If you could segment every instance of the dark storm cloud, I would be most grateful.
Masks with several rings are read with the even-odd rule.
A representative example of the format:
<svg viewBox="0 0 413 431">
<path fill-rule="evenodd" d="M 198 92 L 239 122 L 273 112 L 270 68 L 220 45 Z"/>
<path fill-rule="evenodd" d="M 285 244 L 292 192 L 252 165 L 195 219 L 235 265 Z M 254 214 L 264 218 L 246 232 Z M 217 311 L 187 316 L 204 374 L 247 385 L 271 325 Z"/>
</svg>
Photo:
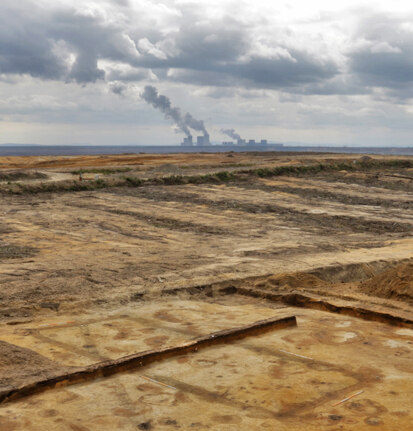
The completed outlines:
<svg viewBox="0 0 413 431">
<path fill-rule="evenodd" d="M 364 85 L 361 78 L 355 74 L 341 74 L 330 79 L 322 80 L 305 85 L 297 86 L 293 88 L 287 88 L 288 92 L 300 95 L 318 95 L 322 96 L 337 95 L 346 96 L 372 94 L 372 89 Z"/>
<path fill-rule="evenodd" d="M 253 56 L 247 64 L 240 64 L 232 65 L 229 69 L 230 74 L 245 79 L 258 87 L 264 88 L 293 87 L 297 85 L 320 82 L 334 76 L 338 73 L 338 69 L 333 62 L 323 62 L 313 58 L 304 52 L 296 50 L 289 50 L 291 57 L 269 58 Z"/>
<path fill-rule="evenodd" d="M 401 89 L 400 97 L 413 82 L 413 35 L 412 16 L 406 17 L 393 17 L 386 15 L 373 14 L 360 21 L 359 27 L 353 42 L 355 46 L 349 52 L 349 66 L 352 73 L 359 79 L 361 84 L 370 87 L 383 87 L 397 92 Z"/>
<path fill-rule="evenodd" d="M 169 17 L 168 26 L 156 25 L 156 9 L 149 18 L 143 3 L 141 14 L 128 0 L 107 0 L 89 11 L 52 3 L 47 8 L 44 2 L 3 0 L 0 5 L 0 76 L 27 74 L 41 79 L 69 81 L 85 84 L 101 80 L 131 82 L 156 79 L 204 86 L 257 89 L 281 89 L 285 92 L 307 95 L 364 94 L 371 92 L 375 86 L 386 90 L 390 97 L 411 97 L 413 90 L 409 90 L 413 83 L 413 29 L 411 17 L 398 17 L 368 13 L 364 13 L 352 38 L 348 41 L 347 52 L 343 52 L 344 63 L 339 65 L 328 52 L 309 51 L 305 45 L 296 43 L 283 28 L 273 28 L 282 37 L 256 38 L 257 22 L 239 22 L 228 13 L 206 20 L 201 6 L 198 10 L 170 2 L 176 12 Z"/>
<path fill-rule="evenodd" d="M 253 29 L 249 26 L 240 24 L 229 19 L 222 19 L 217 22 L 210 22 L 197 25 L 197 16 L 191 16 L 195 23 L 182 24 L 180 31 L 174 40 L 177 53 L 170 57 L 162 59 L 148 53 L 139 60 L 139 64 L 157 70 L 165 70 L 172 69 L 176 72 L 169 75 L 171 80 L 191 83 L 199 85 L 210 85 L 221 86 L 242 85 L 261 88 L 274 88 L 294 86 L 307 83 L 316 83 L 334 76 L 339 72 L 338 68 L 332 60 L 322 60 L 308 54 L 304 49 L 292 48 L 280 43 L 269 47 L 278 49 L 282 54 L 265 56 L 254 53 L 255 49 L 252 44 L 250 34 Z"/>
<path fill-rule="evenodd" d="M 14 5 L 17 2 L 6 2 L 1 3 L 0 10 L 0 73 L 7 74 L 29 74 L 35 77 L 39 77 L 47 79 L 60 79 L 66 73 L 66 67 L 62 59 L 53 52 L 54 45 L 54 41 L 47 36 L 47 29 L 44 25 L 47 20 L 45 12 L 38 8 L 30 14 L 30 20 L 24 3 L 19 6 Z"/>
<path fill-rule="evenodd" d="M 130 53 L 135 47 L 132 41 L 128 39 L 123 30 L 112 24 L 107 24 L 100 16 L 81 16 L 73 8 L 43 8 L 30 1 L 24 0 L 17 6 L 7 0 L 0 5 L 0 73 L 15 74 L 25 74 L 46 79 L 72 80 L 81 83 L 94 82 L 105 77 L 105 72 L 98 67 L 98 60 L 105 59 L 127 63 L 134 59 Z M 74 56 L 74 62 L 70 62 L 70 56 Z"/>
<path fill-rule="evenodd" d="M 303 53 L 297 53 L 298 60 L 292 60 L 288 58 L 269 58 L 253 56 L 246 62 L 216 62 L 211 57 L 203 68 L 193 67 L 184 67 L 176 58 L 172 63 L 165 61 L 163 67 L 177 69 L 168 75 L 169 79 L 178 82 L 183 82 L 200 85 L 223 86 L 241 86 L 272 89 L 298 86 L 306 84 L 316 85 L 318 83 L 333 77 L 338 73 L 337 67 L 331 62 L 325 63 L 314 60 Z M 162 67 L 159 62 L 157 68 Z"/>
<path fill-rule="evenodd" d="M 249 26 L 238 23 L 232 22 L 232 20 L 223 18 L 215 21 L 198 23 L 199 17 L 193 15 L 182 18 L 182 26 L 175 39 L 175 43 L 178 53 L 166 61 L 167 67 L 177 67 L 201 70 L 209 70 L 211 67 L 215 68 L 221 64 L 228 64 L 237 62 L 239 58 L 249 49 L 250 45 L 248 34 L 250 30 Z M 195 20 L 192 23 L 186 20 Z"/>
<path fill-rule="evenodd" d="M 107 24 L 101 16 L 80 16 L 71 9 L 66 9 L 53 13 L 49 28 L 49 36 L 58 41 L 63 41 L 67 46 L 68 50 L 74 53 L 76 57 L 75 63 L 72 66 L 67 78 L 80 83 L 95 82 L 96 80 L 105 78 L 105 72 L 98 67 L 98 59 L 104 59 L 122 63 L 129 63 L 134 60 L 130 52 L 136 49 L 132 41 L 124 34 L 122 29 L 112 23 Z"/>
<path fill-rule="evenodd" d="M 116 24 L 117 20 L 109 20 L 98 14 L 81 15 L 75 9 L 68 7 L 59 7 L 42 8 L 32 1 L 24 0 L 17 6 L 7 0 L 0 5 L 0 73 L 13 74 L 27 74 L 45 79 L 72 80 L 82 84 L 106 78 L 106 71 L 98 65 L 100 60 L 129 65 L 140 72 L 128 74 L 134 79 L 145 79 L 145 74 L 141 70 L 153 70 L 158 76 L 170 80 L 201 85 L 230 86 L 236 85 L 261 88 L 295 87 L 305 84 L 312 85 L 335 76 L 339 70 L 332 60 L 321 60 L 310 55 L 304 49 L 290 47 L 280 43 L 276 46 L 283 51 L 284 55 L 264 55 L 256 53 L 250 37 L 251 27 L 226 16 L 206 21 L 199 11 L 177 15 L 175 23 L 179 31 L 165 35 L 145 21 Z M 112 0 L 112 5 L 123 11 L 128 7 L 128 1 Z M 122 79 L 122 73 L 111 70 L 115 79 Z"/>
<path fill-rule="evenodd" d="M 171 81 L 188 83 L 198 85 L 203 85 L 227 87 L 235 86 L 251 88 L 272 89 L 283 88 L 295 92 L 299 86 L 303 92 L 311 93 L 322 91 L 320 84 L 336 76 L 339 72 L 333 62 L 323 62 L 315 60 L 303 53 L 295 53 L 299 59 L 279 58 L 269 58 L 253 56 L 246 62 L 214 62 L 212 57 L 203 68 L 191 67 L 182 67 L 175 58 L 171 70 L 167 75 L 159 72 L 161 66 L 159 62 L 154 70 L 159 77 L 163 76 Z M 164 71 L 170 66 L 170 62 L 163 62 Z"/>
<path fill-rule="evenodd" d="M 90 52 L 80 51 L 78 54 L 75 62 L 68 77 L 69 79 L 73 79 L 79 83 L 83 83 L 94 82 L 99 79 L 104 79 L 105 75 L 104 71 L 98 68 L 97 63 L 97 56 Z"/>
</svg>

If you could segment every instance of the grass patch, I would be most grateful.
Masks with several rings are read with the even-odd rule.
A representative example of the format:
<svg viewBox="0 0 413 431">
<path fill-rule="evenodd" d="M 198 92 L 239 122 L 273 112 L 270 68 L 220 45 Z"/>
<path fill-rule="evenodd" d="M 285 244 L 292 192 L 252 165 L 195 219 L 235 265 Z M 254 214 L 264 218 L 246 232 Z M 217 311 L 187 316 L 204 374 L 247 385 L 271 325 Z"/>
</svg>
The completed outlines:
<svg viewBox="0 0 413 431">
<path fill-rule="evenodd" d="M 123 184 L 123 180 L 116 182 L 109 182 L 102 179 L 96 179 L 98 180 L 86 181 L 64 181 L 56 183 L 51 182 L 49 183 L 42 183 L 34 185 L 26 184 L 16 184 L 14 188 L 8 190 L 9 193 L 14 194 L 30 194 L 45 193 L 62 192 L 85 191 L 100 189 Z"/>
<path fill-rule="evenodd" d="M 38 252 L 35 248 L 27 246 L 20 246 L 9 244 L 0 244 L 0 260 L 9 259 L 14 259 L 28 257 L 35 255 Z"/>
<path fill-rule="evenodd" d="M 126 180 L 126 185 L 132 187 L 136 187 L 141 186 L 144 182 L 145 181 L 139 178 L 133 177 L 124 177 L 125 182 Z"/>
<path fill-rule="evenodd" d="M 41 172 L 33 171 L 20 170 L 16 171 L 2 172 L 0 172 L 0 181 L 6 181 L 10 182 L 13 181 L 26 180 L 47 179 L 48 177 L 47 175 Z"/>
<path fill-rule="evenodd" d="M 217 169 L 225 167 L 225 168 L 238 167 L 250 167 L 254 165 L 250 163 L 239 163 L 227 162 L 223 162 L 219 164 L 195 165 L 178 165 L 177 167 L 182 170 L 201 169 Z"/>
<path fill-rule="evenodd" d="M 55 183 L 25 184 L 16 184 L 15 187 L 3 191 L 13 194 L 51 192 L 80 191 L 85 191 L 119 186 L 138 187 L 148 185 L 182 185 L 189 184 L 222 183 L 234 181 L 245 181 L 252 177 L 258 177 L 263 178 L 279 176 L 288 176 L 315 175 L 321 172 L 329 172 L 345 170 L 348 171 L 359 171 L 389 169 L 402 169 L 413 168 L 413 160 L 400 159 L 392 160 L 372 160 L 358 160 L 350 162 L 328 163 L 321 163 L 309 165 L 293 166 L 281 166 L 270 168 L 257 168 L 232 171 L 219 171 L 214 173 L 198 175 L 173 175 L 154 178 L 143 179 L 132 177 L 115 178 L 110 180 L 96 179 L 98 180 L 71 181 L 67 181 Z"/>
<path fill-rule="evenodd" d="M 134 169 L 127 167 L 121 167 L 117 168 L 92 168 L 80 169 L 69 172 L 73 175 L 78 175 L 86 173 L 104 174 L 107 175 L 115 173 L 123 173 L 132 171 Z"/>
</svg>

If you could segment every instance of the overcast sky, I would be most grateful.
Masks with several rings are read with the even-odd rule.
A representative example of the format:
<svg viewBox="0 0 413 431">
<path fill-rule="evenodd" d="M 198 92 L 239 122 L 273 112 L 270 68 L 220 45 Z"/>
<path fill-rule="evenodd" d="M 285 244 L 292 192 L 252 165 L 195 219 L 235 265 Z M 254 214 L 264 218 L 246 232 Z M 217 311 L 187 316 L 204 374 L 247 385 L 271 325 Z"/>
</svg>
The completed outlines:
<svg viewBox="0 0 413 431">
<path fill-rule="evenodd" d="M 203 121 L 213 141 L 228 140 L 219 130 L 232 127 L 246 139 L 267 139 L 271 141 L 350 145 L 413 145 L 413 3 L 405 1 L 323 1 L 204 0 L 198 1 L 174 0 L 155 1 L 145 0 L 0 0 L 0 143 L 72 144 L 177 144 L 185 136 L 175 131 L 172 121 L 140 98 L 144 87 L 149 84 L 171 99 L 172 105 Z"/>
</svg>

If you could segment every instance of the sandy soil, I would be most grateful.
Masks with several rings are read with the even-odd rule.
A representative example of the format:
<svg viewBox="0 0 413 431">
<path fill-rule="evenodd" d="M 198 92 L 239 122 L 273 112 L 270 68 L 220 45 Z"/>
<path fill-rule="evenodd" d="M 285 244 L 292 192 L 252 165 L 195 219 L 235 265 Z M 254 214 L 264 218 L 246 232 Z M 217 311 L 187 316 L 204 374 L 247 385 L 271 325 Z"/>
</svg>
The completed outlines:
<svg viewBox="0 0 413 431">
<path fill-rule="evenodd" d="M 108 182 L 126 175 L 142 179 L 184 175 L 202 175 L 221 171 L 236 172 L 252 168 L 264 168 L 357 162 L 361 156 L 266 153 L 229 153 L 225 154 L 137 155 L 68 157 L 0 157 L 0 200 L 0 300 L 0 349 L 8 363 L 0 363 L 0 381 L 5 386 L 16 387 L 26 380 L 62 373 L 65 369 L 144 350 L 182 341 L 182 329 L 176 337 L 166 333 L 180 309 L 177 303 L 158 305 L 167 290 L 212 285 L 240 286 L 271 292 L 299 292 L 304 294 L 413 319 L 412 299 L 413 219 L 413 171 L 408 167 L 357 168 L 285 175 L 262 178 L 252 175 L 230 181 L 174 185 L 149 184 L 138 187 L 105 187 L 82 191 L 33 192 L 19 188 L 17 184 L 79 182 L 77 170 L 83 169 L 83 182 L 96 182 L 96 175 Z M 147 422 L 160 429 L 187 428 L 190 424 L 175 417 L 182 409 L 193 409 L 194 396 L 188 388 L 187 400 L 174 413 L 168 410 L 163 422 L 147 410 L 124 429 L 137 429 Z M 226 411 L 230 403 L 227 399 L 221 412 L 198 418 L 204 429 L 250 429 L 258 420 L 247 415 L 241 426 L 231 422 L 241 415 L 237 410 Z M 61 410 L 52 417 L 63 420 L 52 425 L 44 418 L 50 429 L 79 430 L 111 429 L 109 423 L 88 416 L 87 423 L 72 424 Z M 319 413 L 323 403 L 311 394 L 313 404 L 299 416 L 317 429 L 334 429 L 335 421 Z M 406 361 L 401 365 L 406 385 L 400 403 L 413 391 L 413 366 L 406 365 L 413 355 L 410 341 L 400 346 L 393 333 L 389 346 L 396 343 Z M 358 426 L 382 429 L 391 424 L 379 408 L 355 421 Z M 240 322 L 258 320 L 261 313 L 272 315 L 278 310 L 268 304 L 262 309 L 237 311 Z M 166 324 L 144 317 L 144 307 L 168 311 Z M 6 431 L 20 428 L 23 418 L 13 422 L 0 406 L 0 422 Z M 135 409 L 126 398 L 98 401 L 98 410 L 108 402 L 116 409 Z M 196 307 L 206 323 L 218 310 L 208 305 L 197 306 L 189 299 L 189 309 Z M 321 347 L 305 351 L 310 357 L 320 354 L 325 362 L 335 362 L 333 349 L 326 354 Z M 268 425 L 298 430 L 299 422 L 278 419 Z M 361 363 L 373 361 L 375 342 L 370 339 Z M 52 391 L 38 400 L 57 412 Z M 401 413 L 392 417 L 401 430 L 411 417 Z M 236 312 L 238 298 L 225 300 L 225 313 Z M 352 360 L 353 351 L 344 349 L 340 354 L 342 365 Z M 197 320 L 189 311 L 183 320 L 187 331 Z M 365 339 L 378 323 L 368 323 L 359 335 Z M 238 354 L 235 347 L 216 354 L 227 359 Z M 371 411 L 374 402 L 372 397 L 361 400 L 362 409 Z M 172 386 L 180 385 L 180 391 L 185 394 L 185 382 L 166 366 L 176 376 Z M 205 325 L 208 331 L 232 327 L 230 318 L 223 326 Z M 131 312 L 139 323 L 135 331 L 128 330 Z M 32 408 L 23 402 L 15 405 L 13 414 Z M 37 419 L 25 430 L 40 429 L 43 420 Z M 26 364 L 19 376 L 19 361 L 13 366 L 14 355 Z M 91 388 L 82 387 L 81 392 L 101 391 L 93 383 Z M 306 319 L 325 318 L 309 310 Z M 377 363 L 386 369 L 382 378 L 387 379 L 394 370 Z M 53 331 L 34 330 L 53 323 Z M 321 343 L 337 335 L 332 328 Z M 296 329 L 301 341 L 307 328 Z M 153 373 L 165 375 L 165 370 L 154 368 Z M 308 379 L 322 379 L 306 371 Z M 309 344 L 295 344 L 295 351 Z M 212 299 L 204 303 L 215 304 L 221 299 Z M 225 416 L 230 428 L 222 428 Z M 77 408 L 75 400 L 66 411 Z M 200 380 L 205 387 L 208 378 L 204 376 Z M 236 407 L 242 410 L 238 393 Z M 258 361 L 267 361 L 256 352 Z M 392 160 L 381 156 L 376 161 Z M 291 405 L 306 401 L 291 400 Z M 351 420 L 351 410 L 344 417 Z M 331 415 L 344 416 L 334 410 Z M 381 405 L 391 402 L 386 398 Z"/>
</svg>

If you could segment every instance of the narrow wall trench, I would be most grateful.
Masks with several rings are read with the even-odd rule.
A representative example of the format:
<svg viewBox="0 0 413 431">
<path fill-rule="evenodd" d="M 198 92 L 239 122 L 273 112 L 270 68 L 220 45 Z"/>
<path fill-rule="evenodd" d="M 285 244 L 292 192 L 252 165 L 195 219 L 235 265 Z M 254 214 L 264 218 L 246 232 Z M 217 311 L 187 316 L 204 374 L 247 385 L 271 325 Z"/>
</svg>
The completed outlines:
<svg viewBox="0 0 413 431">
<path fill-rule="evenodd" d="M 29 322 L 2 326 L 1 339 L 20 362 L 19 372 L 1 378 L 3 402 L 0 406 L 0 429 L 15 430 L 66 429 L 70 430 L 157 429 L 253 429 L 257 427 L 273 429 L 302 429 L 303 422 L 309 430 L 329 429 L 339 424 L 348 429 L 387 429 L 395 426 L 408 430 L 412 419 L 409 405 L 413 392 L 413 317 L 405 303 L 398 309 L 396 300 L 379 299 L 368 305 L 363 295 L 340 295 L 328 298 L 323 286 L 295 287 L 286 294 L 280 280 L 288 279 L 290 284 L 305 274 L 288 274 L 178 289 L 166 289 L 159 295 L 143 295 L 136 301 L 110 311 L 92 310 L 75 314 L 52 313 Z M 394 262 L 371 265 L 369 277 L 359 277 L 366 269 L 351 267 L 352 281 L 330 283 L 330 286 L 364 281 L 398 265 Z M 305 275 L 314 282 L 313 276 L 327 284 L 327 276 L 317 270 Z M 325 272 L 337 280 L 336 270 L 330 268 Z M 87 408 L 93 400 L 94 409 Z"/>
</svg>

